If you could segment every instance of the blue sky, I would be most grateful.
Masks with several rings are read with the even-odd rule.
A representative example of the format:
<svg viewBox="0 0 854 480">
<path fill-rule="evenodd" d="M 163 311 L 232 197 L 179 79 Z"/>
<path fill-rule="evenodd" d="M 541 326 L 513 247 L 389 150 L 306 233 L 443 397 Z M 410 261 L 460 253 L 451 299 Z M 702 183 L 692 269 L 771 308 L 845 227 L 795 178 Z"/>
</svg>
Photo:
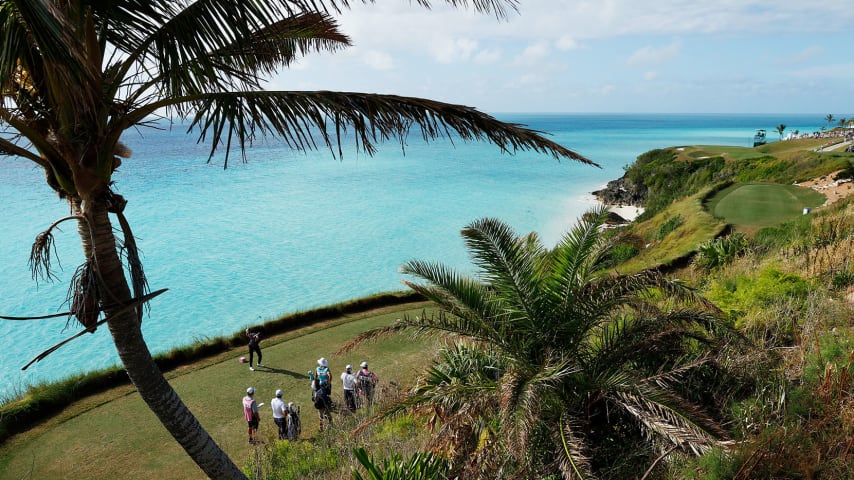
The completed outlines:
<svg viewBox="0 0 854 480">
<path fill-rule="evenodd" d="M 341 27 L 356 46 L 334 54 L 310 55 L 274 78 L 268 88 L 287 90 L 337 90 L 400 94 L 469 105 L 488 112 L 574 112 L 829 113 L 838 118 L 854 116 L 854 3 L 850 0 L 799 1 L 785 0 L 520 0 L 519 12 L 502 21 L 464 9 L 451 9 L 438 0 L 430 11 L 403 0 L 379 0 L 373 5 L 357 5 L 338 16 Z"/>
</svg>

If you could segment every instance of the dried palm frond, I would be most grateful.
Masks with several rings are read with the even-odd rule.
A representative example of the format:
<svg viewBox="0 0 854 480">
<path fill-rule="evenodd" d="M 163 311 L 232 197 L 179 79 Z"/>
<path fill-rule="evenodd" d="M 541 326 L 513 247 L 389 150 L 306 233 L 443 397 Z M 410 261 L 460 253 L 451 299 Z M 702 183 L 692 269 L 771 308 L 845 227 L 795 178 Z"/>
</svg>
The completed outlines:
<svg viewBox="0 0 854 480">
<path fill-rule="evenodd" d="M 131 285 L 133 292 L 133 296 L 138 297 L 144 295 L 148 292 L 149 286 L 143 268 L 142 262 L 139 255 L 139 251 L 129 223 L 121 211 L 116 214 L 119 221 L 124 240 L 120 248 L 127 261 L 128 269 L 130 273 Z M 138 317 L 138 322 L 142 320 L 143 308 L 139 308 L 137 313 Z M 150 308 L 149 304 L 145 304 L 145 308 Z"/>
<path fill-rule="evenodd" d="M 51 253 L 56 254 L 56 249 L 54 243 L 54 238 L 50 230 L 38 234 L 32 246 L 29 261 L 28 261 L 33 279 L 37 281 L 41 279 L 49 282 L 59 279 L 54 273 L 51 265 L 52 261 Z"/>
<path fill-rule="evenodd" d="M 60 219 L 51 224 L 46 230 L 38 234 L 31 248 L 31 254 L 28 262 L 34 281 L 40 279 L 47 281 L 52 281 L 59 278 L 53 273 L 51 254 L 56 254 L 56 250 L 54 245 L 53 230 L 59 226 L 62 222 L 70 220 L 83 220 L 89 222 L 84 216 L 76 215 L 72 215 Z M 61 263 L 59 266 L 61 270 Z"/>
<path fill-rule="evenodd" d="M 97 326 L 100 310 L 99 306 L 101 299 L 98 284 L 97 274 L 94 267 L 94 259 L 90 258 L 76 270 L 73 276 L 66 301 L 70 301 L 71 306 L 70 316 L 73 315 L 81 325 L 85 327 L 90 333 L 94 333 Z"/>
</svg>

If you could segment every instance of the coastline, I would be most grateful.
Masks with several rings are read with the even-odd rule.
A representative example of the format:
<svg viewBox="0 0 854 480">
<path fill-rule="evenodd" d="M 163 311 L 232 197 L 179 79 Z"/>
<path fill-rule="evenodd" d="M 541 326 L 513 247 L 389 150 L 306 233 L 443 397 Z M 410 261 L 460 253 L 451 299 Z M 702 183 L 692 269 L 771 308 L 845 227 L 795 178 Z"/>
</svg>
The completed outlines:
<svg viewBox="0 0 854 480">
<path fill-rule="evenodd" d="M 586 203 L 592 203 L 605 206 L 613 213 L 624 219 L 628 223 L 632 222 L 646 210 L 642 207 L 633 205 L 626 203 L 615 203 L 605 198 L 619 196 L 624 190 L 620 178 L 603 185 L 591 192 L 584 199 Z M 609 191 L 613 194 L 608 195 Z"/>
<path fill-rule="evenodd" d="M 635 206 L 627 205 L 611 205 L 605 204 L 611 212 L 615 213 L 624 219 L 629 223 L 635 220 L 638 216 L 644 212 L 644 208 Z"/>
</svg>

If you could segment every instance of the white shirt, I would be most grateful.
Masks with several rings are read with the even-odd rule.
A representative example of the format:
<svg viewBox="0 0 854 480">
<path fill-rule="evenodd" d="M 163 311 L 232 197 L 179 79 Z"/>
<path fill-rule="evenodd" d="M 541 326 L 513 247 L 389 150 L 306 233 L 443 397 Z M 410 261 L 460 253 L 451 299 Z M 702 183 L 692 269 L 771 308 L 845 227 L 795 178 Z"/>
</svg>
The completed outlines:
<svg viewBox="0 0 854 480">
<path fill-rule="evenodd" d="M 356 383 L 356 376 L 351 373 L 345 371 L 341 375 L 343 386 L 343 390 L 354 390 Z"/>
<path fill-rule="evenodd" d="M 287 407 L 285 402 L 280 398 L 276 397 L 271 400 L 271 406 L 274 418 L 285 418 L 285 411 Z"/>
</svg>

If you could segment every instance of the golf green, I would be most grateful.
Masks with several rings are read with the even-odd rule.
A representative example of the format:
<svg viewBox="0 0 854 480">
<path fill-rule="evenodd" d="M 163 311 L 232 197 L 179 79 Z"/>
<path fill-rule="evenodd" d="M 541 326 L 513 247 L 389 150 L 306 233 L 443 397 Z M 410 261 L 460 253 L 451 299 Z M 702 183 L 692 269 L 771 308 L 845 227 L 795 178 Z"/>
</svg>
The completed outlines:
<svg viewBox="0 0 854 480">
<path fill-rule="evenodd" d="M 709 210 L 716 217 L 722 218 L 728 223 L 735 225 L 760 227 L 776 225 L 803 214 L 805 208 L 814 208 L 822 205 L 826 199 L 824 195 L 812 189 L 789 185 L 758 183 L 760 184 L 737 184 L 723 190 L 714 196 L 708 203 Z"/>
</svg>

